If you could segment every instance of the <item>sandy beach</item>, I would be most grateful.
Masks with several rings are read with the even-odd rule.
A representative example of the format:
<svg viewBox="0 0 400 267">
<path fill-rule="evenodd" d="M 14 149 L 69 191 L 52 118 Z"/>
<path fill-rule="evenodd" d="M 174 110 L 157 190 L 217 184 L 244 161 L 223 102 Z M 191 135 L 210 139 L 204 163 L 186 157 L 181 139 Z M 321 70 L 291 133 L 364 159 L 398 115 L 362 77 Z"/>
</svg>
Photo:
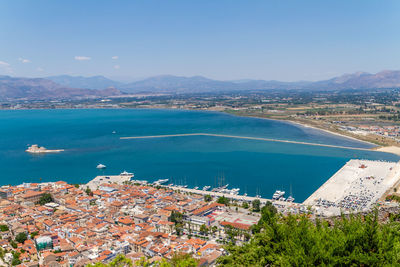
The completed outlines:
<svg viewBox="0 0 400 267">
<path fill-rule="evenodd" d="M 400 147 L 392 146 L 388 146 L 386 147 L 382 147 L 374 148 L 373 150 L 379 151 L 382 152 L 390 153 L 398 155 L 400 155 Z"/>
</svg>

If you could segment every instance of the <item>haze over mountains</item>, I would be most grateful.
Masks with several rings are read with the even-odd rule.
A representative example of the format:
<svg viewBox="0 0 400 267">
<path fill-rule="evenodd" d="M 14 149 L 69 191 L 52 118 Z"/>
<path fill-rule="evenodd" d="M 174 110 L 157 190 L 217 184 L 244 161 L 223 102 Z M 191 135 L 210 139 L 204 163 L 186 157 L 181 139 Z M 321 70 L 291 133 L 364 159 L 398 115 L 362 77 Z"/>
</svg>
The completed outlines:
<svg viewBox="0 0 400 267">
<path fill-rule="evenodd" d="M 219 91 L 242 90 L 257 90 L 280 89 L 311 89 L 315 90 L 360 89 L 383 88 L 391 88 L 400 86 L 400 71 L 383 71 L 375 74 L 371 74 L 364 72 L 359 72 L 351 74 L 347 74 L 327 80 L 312 82 L 303 81 L 299 82 L 283 82 L 271 80 L 254 80 L 222 81 L 209 79 L 201 76 L 185 77 L 166 75 L 156 76 L 131 83 L 123 83 L 111 80 L 102 76 L 85 77 L 77 76 L 54 76 L 46 78 L 55 82 L 68 87 L 92 89 L 104 89 L 110 87 L 114 87 L 126 92 L 172 92 L 176 93 L 183 92 L 206 92 Z"/>
<path fill-rule="evenodd" d="M 268 90 L 274 89 L 279 90 L 295 89 L 308 90 L 333 90 L 354 89 L 395 88 L 400 87 L 400 71 L 384 71 L 374 74 L 360 72 L 344 75 L 327 80 L 312 82 L 303 81 L 299 82 L 288 82 L 257 80 L 222 81 L 209 79 L 201 76 L 185 77 L 166 75 L 156 76 L 130 83 L 123 83 L 109 79 L 103 76 L 96 76 L 88 77 L 63 75 L 43 78 L 27 78 L 4 76 L 0 76 L 0 100 L 31 99 L 77 99 L 103 97 L 135 93 L 190 93 L 213 92 L 235 91 Z"/>
</svg>

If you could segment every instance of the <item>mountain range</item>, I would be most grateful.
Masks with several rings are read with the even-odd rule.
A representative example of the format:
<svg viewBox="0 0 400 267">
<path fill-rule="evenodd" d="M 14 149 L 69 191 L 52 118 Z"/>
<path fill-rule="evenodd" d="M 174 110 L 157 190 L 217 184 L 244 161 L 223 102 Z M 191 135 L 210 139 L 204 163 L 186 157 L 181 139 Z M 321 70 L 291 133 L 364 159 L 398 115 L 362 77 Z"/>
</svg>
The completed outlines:
<svg viewBox="0 0 400 267">
<path fill-rule="evenodd" d="M 271 80 L 246 80 L 224 81 L 209 79 L 201 76 L 185 77 L 166 75 L 156 76 L 137 81 L 130 83 L 124 83 L 112 80 L 102 76 L 95 76 L 89 77 L 62 75 L 43 78 L 27 78 L 4 76 L 0 76 L 0 100 L 4 101 L 8 100 L 23 99 L 75 99 L 94 98 L 121 95 L 128 93 L 191 93 L 214 92 L 243 91 L 269 90 L 273 89 L 278 90 L 298 89 L 305 90 L 331 90 L 395 88 L 400 87 L 400 71 L 392 71 L 388 70 L 373 74 L 363 72 L 359 72 L 351 74 L 347 74 L 327 80 L 317 81 L 283 82 Z"/>
<path fill-rule="evenodd" d="M 384 71 L 374 74 L 363 72 L 359 72 L 351 74 L 347 74 L 327 80 L 312 82 L 308 81 L 292 82 L 284 82 L 272 80 L 250 80 L 224 81 L 209 79 L 201 76 L 185 77 L 166 75 L 156 76 L 131 83 L 123 83 L 111 80 L 101 76 L 85 77 L 75 76 L 60 76 L 46 77 L 48 79 L 65 86 L 70 87 L 92 89 L 104 89 L 109 87 L 113 87 L 128 93 L 148 92 L 186 93 L 243 90 L 257 90 L 280 89 L 326 90 L 349 89 L 364 89 L 400 87 L 400 71 Z"/>
<path fill-rule="evenodd" d="M 41 100 L 64 99 L 82 99 L 103 97 L 117 95 L 121 94 L 121 92 L 115 88 L 111 88 L 99 90 L 78 88 L 70 88 L 54 82 L 48 79 L 40 78 L 16 78 L 8 76 L 0 76 L 0 101 L 19 100 Z"/>
</svg>

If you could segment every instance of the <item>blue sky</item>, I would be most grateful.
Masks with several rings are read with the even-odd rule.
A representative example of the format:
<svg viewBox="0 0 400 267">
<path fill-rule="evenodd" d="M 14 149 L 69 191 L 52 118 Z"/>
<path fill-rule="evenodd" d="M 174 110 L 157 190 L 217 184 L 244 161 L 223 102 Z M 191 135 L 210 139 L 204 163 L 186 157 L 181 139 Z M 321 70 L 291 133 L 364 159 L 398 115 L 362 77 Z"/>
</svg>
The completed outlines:
<svg viewBox="0 0 400 267">
<path fill-rule="evenodd" d="M 69 0 L 61 1 L 47 0 L 2 0 L 0 4 L 0 74 L 17 76 L 40 77 L 63 74 L 88 76 L 99 75 L 126 80 L 164 74 L 187 76 L 200 75 L 215 79 L 228 80 L 245 78 L 288 81 L 305 80 L 318 80 L 356 71 L 376 72 L 387 69 L 400 69 L 400 1 L 337 0 L 311 1 L 291 1 L 277 0 L 273 1 L 229 0 L 174 1 L 160 0 L 133 1 Z"/>
</svg>

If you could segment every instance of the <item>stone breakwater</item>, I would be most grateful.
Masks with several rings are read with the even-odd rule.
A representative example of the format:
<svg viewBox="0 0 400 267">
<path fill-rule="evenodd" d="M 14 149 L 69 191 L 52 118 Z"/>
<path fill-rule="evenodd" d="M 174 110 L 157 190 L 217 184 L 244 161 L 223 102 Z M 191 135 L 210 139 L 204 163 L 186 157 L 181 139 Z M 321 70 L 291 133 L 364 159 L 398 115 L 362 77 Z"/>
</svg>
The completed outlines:
<svg viewBox="0 0 400 267">
<path fill-rule="evenodd" d="M 141 136 L 137 136 L 119 137 L 123 140 L 134 139 L 139 139 L 162 138 L 179 137 L 192 136 L 210 136 L 215 137 L 232 138 L 241 139 L 254 140 L 272 142 L 289 143 L 296 144 L 313 146 L 328 147 L 346 149 L 354 150 L 371 151 L 377 151 L 367 148 L 348 147 L 346 146 L 334 145 L 315 143 L 306 142 L 289 140 L 274 139 L 268 138 L 256 137 L 240 136 L 220 134 L 204 133 L 188 133 L 184 134 L 179 134 L 159 135 Z"/>
</svg>

